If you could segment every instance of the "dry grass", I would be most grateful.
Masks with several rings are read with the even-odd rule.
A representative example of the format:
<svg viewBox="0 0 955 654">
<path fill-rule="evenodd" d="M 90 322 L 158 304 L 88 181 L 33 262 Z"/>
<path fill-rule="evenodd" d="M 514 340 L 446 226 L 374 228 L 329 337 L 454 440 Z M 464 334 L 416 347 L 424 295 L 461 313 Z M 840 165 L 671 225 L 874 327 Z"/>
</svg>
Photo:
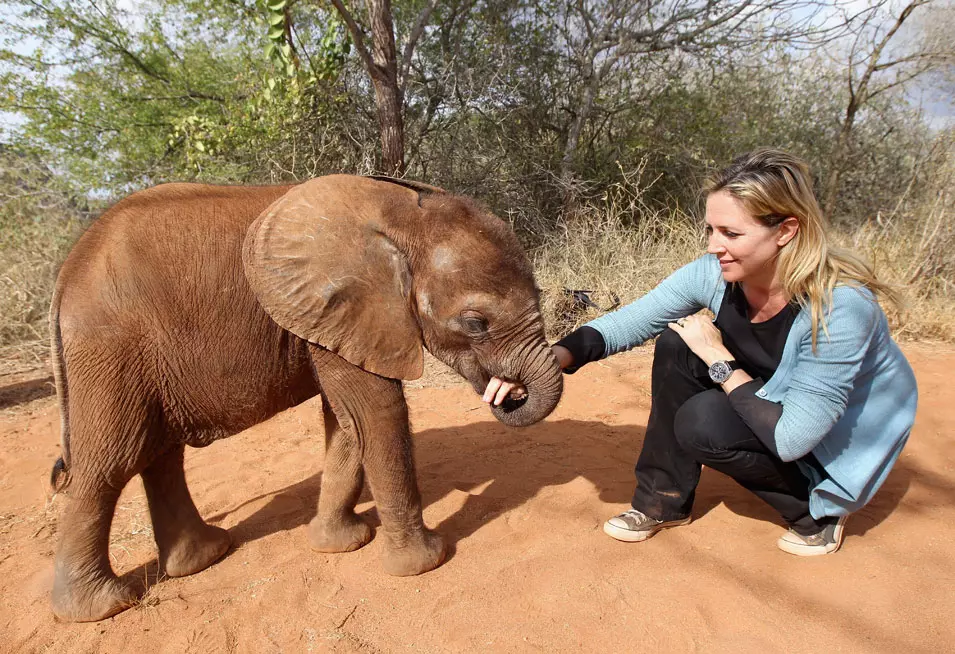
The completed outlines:
<svg viewBox="0 0 955 654">
<path fill-rule="evenodd" d="M 679 267 L 706 251 L 701 221 L 680 210 L 665 212 L 648 206 L 643 200 L 647 187 L 641 186 L 639 170 L 612 188 L 601 200 L 580 206 L 560 223 L 561 231 L 548 239 L 532 253 L 538 282 L 543 291 L 543 307 L 550 337 L 556 339 L 603 312 L 574 303 L 565 289 L 587 289 L 600 308 L 607 308 L 615 294 L 625 303 L 641 296 Z M 937 190 L 929 203 L 900 203 L 891 213 L 877 216 L 855 230 L 834 232 L 834 242 L 854 250 L 873 263 L 880 278 L 901 290 L 907 309 L 904 315 L 889 314 L 895 336 L 902 340 L 936 340 L 955 342 L 955 208 L 949 188 L 955 189 L 955 171 L 940 171 L 932 182 Z"/>
<path fill-rule="evenodd" d="M 23 370 L 45 365 L 49 348 L 47 316 L 57 269 L 81 230 L 80 222 L 73 214 L 54 208 L 8 199 L 0 215 L 0 336 L 0 373 L 15 374 Z"/>
<path fill-rule="evenodd" d="M 617 297 L 623 304 L 640 297 L 676 269 L 704 252 L 703 228 L 698 219 L 679 209 L 666 211 L 650 206 L 643 198 L 653 182 L 644 182 L 641 169 L 625 175 L 601 197 L 585 202 L 561 219 L 559 229 L 531 252 L 543 298 L 543 308 L 551 338 L 563 335 L 609 308 Z M 875 266 L 881 278 L 901 288 L 909 309 L 904 316 L 890 316 L 897 337 L 906 340 L 922 339 L 955 342 L 955 199 L 949 189 L 955 189 L 955 164 L 935 170 L 921 196 L 931 198 L 920 203 L 903 198 L 892 211 L 877 216 L 853 231 L 835 233 L 835 240 L 867 257 Z M 74 213 L 28 203 L 7 202 L 0 215 L 0 379 L 46 365 L 48 358 L 47 313 L 57 268 L 84 226 Z M 587 290 L 600 310 L 575 303 L 565 289 Z"/>
<path fill-rule="evenodd" d="M 668 213 L 649 207 L 643 198 L 650 185 L 641 184 L 642 170 L 624 176 L 624 181 L 613 186 L 600 199 L 580 205 L 559 223 L 559 231 L 547 239 L 532 254 L 538 283 L 543 292 L 543 310 L 551 337 L 557 337 L 599 315 L 619 298 L 621 303 L 627 303 L 643 295 L 680 266 L 699 256 L 704 246 L 702 226 L 687 214 L 679 211 Z M 567 292 L 566 290 L 586 290 L 599 309 L 582 307 Z"/>
<path fill-rule="evenodd" d="M 854 232 L 839 234 L 837 241 L 865 256 L 875 267 L 880 277 L 901 290 L 906 306 L 904 316 L 889 315 L 897 338 L 904 340 L 934 340 L 955 342 L 955 203 L 949 188 L 955 189 L 955 169 L 937 171 L 940 176 L 946 174 L 929 201 L 916 203 L 908 210 L 897 209 L 884 215 L 880 214 Z"/>
</svg>

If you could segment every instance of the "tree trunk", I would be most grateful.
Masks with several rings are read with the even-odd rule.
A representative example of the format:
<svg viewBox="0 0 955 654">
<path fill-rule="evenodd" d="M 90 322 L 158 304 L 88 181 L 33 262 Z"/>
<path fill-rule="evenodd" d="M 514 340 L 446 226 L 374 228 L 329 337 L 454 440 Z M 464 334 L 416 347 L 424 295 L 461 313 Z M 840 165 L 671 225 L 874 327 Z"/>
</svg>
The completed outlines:
<svg viewBox="0 0 955 654">
<path fill-rule="evenodd" d="M 848 159 L 846 155 L 853 126 L 857 108 L 854 98 L 850 104 L 830 159 L 830 168 L 824 190 L 823 211 L 827 219 L 832 220 L 838 193 L 841 172 Z"/>
<path fill-rule="evenodd" d="M 381 167 L 383 172 L 389 175 L 400 176 L 405 173 L 404 148 L 404 130 L 402 114 L 403 97 L 398 84 L 396 50 L 392 14 L 389 0 L 366 0 L 372 35 L 372 46 L 371 57 L 373 64 L 370 71 L 375 91 L 381 135 L 382 153 Z"/>
<path fill-rule="evenodd" d="M 587 82 L 582 95 L 577 102 L 577 112 L 570 125 L 560 166 L 560 177 L 563 209 L 566 214 L 575 208 L 578 194 L 575 166 L 580 139 L 586 124 L 592 113 L 601 80 L 600 73 L 588 65 L 587 76 Z"/>
</svg>

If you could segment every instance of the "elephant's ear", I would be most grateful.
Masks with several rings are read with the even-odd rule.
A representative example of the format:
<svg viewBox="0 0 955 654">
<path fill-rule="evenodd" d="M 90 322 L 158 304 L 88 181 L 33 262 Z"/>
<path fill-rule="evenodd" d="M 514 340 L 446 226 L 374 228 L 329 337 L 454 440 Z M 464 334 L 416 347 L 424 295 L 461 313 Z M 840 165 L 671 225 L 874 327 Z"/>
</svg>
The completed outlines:
<svg viewBox="0 0 955 654">
<path fill-rule="evenodd" d="M 243 262 L 252 290 L 267 313 L 281 326 L 301 338 L 329 349 L 355 365 L 381 376 L 405 380 L 419 378 L 423 371 L 422 338 L 412 307 L 410 270 L 405 255 L 382 233 L 384 211 L 418 212 L 416 192 L 354 176 L 336 175 L 312 180 L 297 186 L 273 203 L 251 225 L 244 241 Z"/>
</svg>

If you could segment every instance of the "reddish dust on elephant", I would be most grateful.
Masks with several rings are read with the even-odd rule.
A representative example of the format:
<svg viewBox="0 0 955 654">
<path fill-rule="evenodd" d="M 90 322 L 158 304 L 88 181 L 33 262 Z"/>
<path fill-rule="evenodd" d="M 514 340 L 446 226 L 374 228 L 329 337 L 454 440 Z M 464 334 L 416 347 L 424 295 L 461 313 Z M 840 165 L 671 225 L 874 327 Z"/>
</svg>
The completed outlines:
<svg viewBox="0 0 955 654">
<path fill-rule="evenodd" d="M 423 346 L 481 392 L 493 375 L 525 384 L 527 395 L 493 408 L 501 423 L 522 427 L 546 418 L 560 399 L 563 375 L 545 337 L 533 271 L 509 226 L 475 203 L 429 186 L 399 180 L 333 175 L 286 187 L 222 187 L 172 183 L 134 194 L 103 214 L 78 241 L 60 271 L 51 309 L 52 361 L 62 420 L 62 455 L 53 472 L 54 487 L 67 490 L 54 566 L 52 609 L 62 621 L 98 621 L 138 603 L 144 588 L 114 574 L 108 552 L 110 527 L 121 492 L 135 475 L 142 477 L 162 576 L 180 577 L 197 573 L 221 558 L 231 548 L 229 530 L 205 522 L 188 489 L 184 469 L 185 446 L 202 447 L 253 426 L 312 397 L 321 395 L 326 452 L 316 516 L 309 522 L 308 541 L 317 552 L 352 552 L 372 540 L 372 529 L 354 510 L 366 480 L 376 502 L 383 570 L 400 577 L 434 570 L 448 555 L 442 538 L 424 526 L 401 380 L 416 380 L 423 372 Z"/>
</svg>

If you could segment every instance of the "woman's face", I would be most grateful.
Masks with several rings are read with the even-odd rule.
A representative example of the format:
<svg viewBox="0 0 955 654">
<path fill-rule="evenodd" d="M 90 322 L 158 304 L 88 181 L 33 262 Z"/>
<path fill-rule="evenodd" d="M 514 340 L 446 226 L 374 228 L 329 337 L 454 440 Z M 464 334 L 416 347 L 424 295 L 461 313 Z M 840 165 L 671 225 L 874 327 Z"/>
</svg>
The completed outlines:
<svg viewBox="0 0 955 654">
<path fill-rule="evenodd" d="M 709 195 L 706 202 L 706 217 L 708 240 L 708 252 L 718 257 L 724 279 L 728 282 L 748 282 L 769 287 L 774 279 L 777 255 L 782 247 L 792 239 L 798 229 L 798 221 L 791 217 L 774 227 L 766 227 L 747 212 L 740 202 L 726 191 L 719 191 Z"/>
</svg>

